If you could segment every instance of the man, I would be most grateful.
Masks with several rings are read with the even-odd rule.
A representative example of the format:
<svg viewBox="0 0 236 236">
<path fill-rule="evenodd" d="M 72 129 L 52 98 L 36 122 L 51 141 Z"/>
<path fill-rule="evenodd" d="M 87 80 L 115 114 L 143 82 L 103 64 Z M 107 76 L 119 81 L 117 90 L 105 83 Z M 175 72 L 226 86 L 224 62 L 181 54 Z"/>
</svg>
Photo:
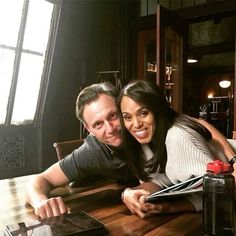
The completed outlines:
<svg viewBox="0 0 236 236">
<path fill-rule="evenodd" d="M 35 176 L 29 184 L 27 190 L 27 200 L 35 208 L 35 214 L 41 218 L 45 218 L 67 213 L 67 208 L 61 197 L 56 197 L 50 198 L 50 191 L 55 188 L 66 184 L 71 181 L 83 179 L 85 177 L 95 174 L 101 174 L 118 180 L 127 181 L 134 179 L 127 167 L 126 160 L 123 153 L 123 149 L 120 147 L 122 143 L 120 121 L 118 115 L 116 104 L 116 99 L 118 95 L 118 90 L 112 85 L 108 83 L 102 83 L 100 84 L 95 84 L 85 88 L 79 95 L 76 102 L 76 112 L 77 118 L 81 120 L 90 134 L 85 140 L 83 145 L 74 151 L 64 159 L 54 164 L 42 173 Z"/>
<path fill-rule="evenodd" d="M 61 197 L 50 197 L 50 191 L 55 188 L 66 184 L 72 181 L 81 179 L 94 174 L 101 174 L 119 180 L 128 181 L 135 178 L 130 173 L 127 166 L 123 150 L 121 147 L 122 141 L 120 130 L 121 126 L 117 111 L 116 100 L 118 93 L 117 89 L 109 83 L 101 83 L 92 85 L 82 90 L 77 99 L 76 104 L 76 112 L 77 118 L 81 120 L 90 134 L 86 139 L 84 144 L 62 160 L 54 164 L 43 172 L 35 176 L 29 184 L 27 190 L 27 200 L 35 210 L 35 214 L 41 218 L 45 218 L 67 213 L 67 208 Z M 210 130 L 214 139 L 219 141 L 220 145 L 222 145 L 226 155 L 230 157 L 234 154 L 231 148 L 226 140 L 216 129 L 202 119 L 201 123 Z M 138 188 L 149 190 L 155 186 L 151 185 L 139 186 Z"/>
</svg>

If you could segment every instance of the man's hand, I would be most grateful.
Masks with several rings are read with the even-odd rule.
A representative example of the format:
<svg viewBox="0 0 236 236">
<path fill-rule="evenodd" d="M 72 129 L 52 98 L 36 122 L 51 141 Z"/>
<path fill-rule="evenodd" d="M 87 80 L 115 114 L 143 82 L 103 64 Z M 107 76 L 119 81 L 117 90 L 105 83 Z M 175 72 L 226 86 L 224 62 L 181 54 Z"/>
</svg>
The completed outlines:
<svg viewBox="0 0 236 236">
<path fill-rule="evenodd" d="M 29 182 L 27 186 L 26 193 L 26 201 L 34 208 L 35 214 L 39 217 L 43 219 L 49 217 L 65 214 L 69 211 L 67 208 L 61 197 L 56 197 L 50 198 L 50 194 L 52 190 L 60 186 L 64 186 L 64 185 L 69 183 L 69 180 L 61 169 L 58 162 L 43 172 L 34 176 Z"/>
<path fill-rule="evenodd" d="M 69 211 L 68 210 L 61 197 L 57 197 L 53 198 L 50 198 L 40 202 L 35 206 L 35 214 L 42 219 L 43 219 L 54 216 L 58 216 L 64 214 L 65 214 Z"/>
<path fill-rule="evenodd" d="M 234 163 L 233 166 L 233 170 L 232 175 L 234 176 L 235 180 L 235 186 L 236 184 L 236 163 Z"/>
</svg>

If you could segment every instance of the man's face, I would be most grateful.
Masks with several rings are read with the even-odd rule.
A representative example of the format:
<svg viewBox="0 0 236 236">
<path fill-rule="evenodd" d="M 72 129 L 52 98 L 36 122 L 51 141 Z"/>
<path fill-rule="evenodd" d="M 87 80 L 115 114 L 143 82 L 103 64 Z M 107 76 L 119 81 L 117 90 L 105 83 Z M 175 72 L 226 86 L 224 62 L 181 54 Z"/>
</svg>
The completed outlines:
<svg viewBox="0 0 236 236">
<path fill-rule="evenodd" d="M 119 118 L 115 101 L 111 96 L 105 94 L 101 94 L 98 99 L 89 104 L 85 105 L 84 110 L 83 116 L 86 123 L 85 128 L 100 141 L 108 145 L 115 146 L 120 146 L 122 142 L 121 133 L 121 126 Z"/>
</svg>

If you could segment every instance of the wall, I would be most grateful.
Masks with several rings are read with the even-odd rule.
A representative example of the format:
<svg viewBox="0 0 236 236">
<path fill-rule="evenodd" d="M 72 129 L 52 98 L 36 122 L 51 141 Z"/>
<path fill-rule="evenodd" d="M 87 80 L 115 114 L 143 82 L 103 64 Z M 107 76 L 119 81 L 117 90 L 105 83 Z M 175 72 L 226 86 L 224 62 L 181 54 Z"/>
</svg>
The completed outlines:
<svg viewBox="0 0 236 236">
<path fill-rule="evenodd" d="M 28 126 L 0 127 L 0 179 L 7 178 L 40 172 L 48 167 L 57 161 L 56 153 L 53 147 L 53 142 L 76 139 L 80 136 L 80 124 L 75 115 L 75 104 L 76 98 L 80 90 L 85 86 L 98 81 L 97 72 L 111 70 L 118 70 L 120 78 L 123 84 L 130 80 L 132 71 L 131 46 L 133 44 L 130 29 L 131 20 L 135 20 L 137 9 L 137 1 L 128 0 L 124 1 L 111 0 L 107 1 L 99 0 L 94 1 L 78 0 L 66 0 L 62 2 L 61 14 L 50 74 L 50 78 L 46 95 L 46 103 L 40 125 L 36 127 L 33 125 Z"/>
<path fill-rule="evenodd" d="M 236 17 L 232 16 L 216 20 L 211 20 L 190 24 L 189 31 L 189 41 L 190 49 L 195 49 L 194 51 L 197 55 L 199 60 L 197 64 L 187 65 L 187 75 L 185 78 L 184 87 L 185 85 L 184 102 L 185 112 L 197 116 L 199 115 L 199 106 L 207 102 L 207 95 L 211 92 L 216 96 L 225 96 L 223 95 L 233 94 L 235 56 L 234 47 L 229 46 L 235 44 L 235 31 Z M 229 89 L 221 89 L 219 86 L 219 81 L 226 78 L 230 80 L 232 85 Z"/>
<path fill-rule="evenodd" d="M 119 75 L 124 84 L 130 78 L 131 70 L 129 65 L 131 64 L 130 46 L 131 44 L 129 34 L 130 22 L 135 16 L 136 3 L 132 1 L 63 1 L 55 56 L 54 56 L 47 100 L 42 126 L 42 156 L 40 169 L 44 169 L 56 161 L 55 151 L 52 146 L 53 142 L 58 141 L 69 140 L 78 138 L 80 130 L 80 125 L 75 116 L 75 101 L 80 89 L 85 86 L 98 81 L 97 76 L 97 71 L 112 70 L 120 70 Z"/>
</svg>

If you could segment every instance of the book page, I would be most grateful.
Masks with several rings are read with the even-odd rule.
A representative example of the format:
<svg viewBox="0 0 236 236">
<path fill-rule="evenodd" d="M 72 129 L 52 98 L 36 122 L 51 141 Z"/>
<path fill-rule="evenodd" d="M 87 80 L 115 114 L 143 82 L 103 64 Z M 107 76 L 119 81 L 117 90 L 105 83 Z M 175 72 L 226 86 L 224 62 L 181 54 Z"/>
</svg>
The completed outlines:
<svg viewBox="0 0 236 236">
<path fill-rule="evenodd" d="M 196 176 L 198 177 L 194 177 L 182 182 L 171 186 L 154 193 L 149 195 L 146 199 L 146 203 L 147 202 L 153 201 L 158 199 L 162 199 L 165 197 L 176 197 L 186 195 L 191 193 L 200 192 L 202 191 L 202 188 L 203 176 Z"/>
</svg>

